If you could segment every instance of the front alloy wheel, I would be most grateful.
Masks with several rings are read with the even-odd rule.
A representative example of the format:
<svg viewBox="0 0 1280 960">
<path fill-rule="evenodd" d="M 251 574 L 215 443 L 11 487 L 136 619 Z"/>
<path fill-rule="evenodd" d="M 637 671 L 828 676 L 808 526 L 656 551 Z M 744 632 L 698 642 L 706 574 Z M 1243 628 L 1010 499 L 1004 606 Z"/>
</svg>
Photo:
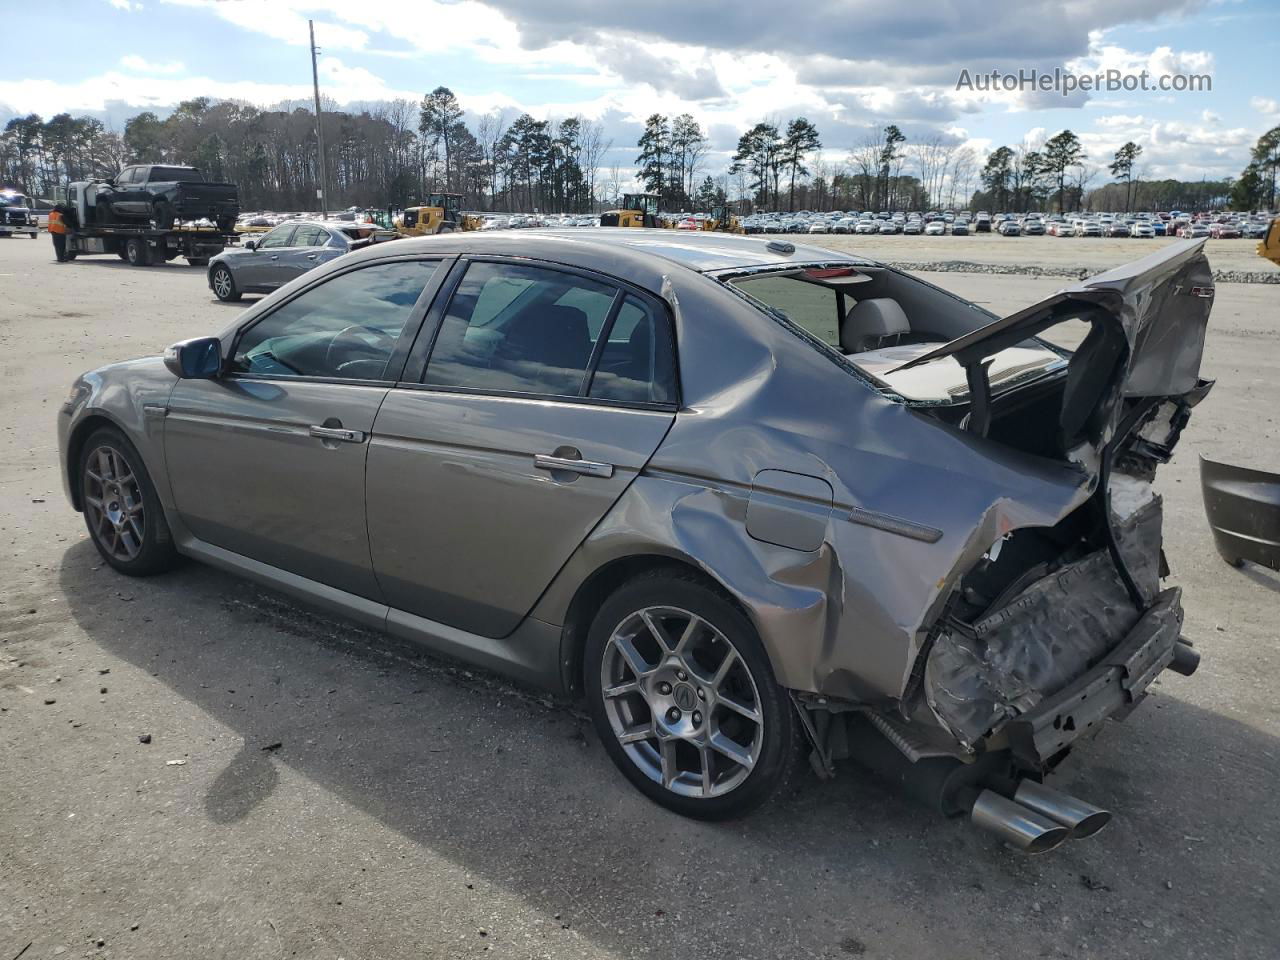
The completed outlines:
<svg viewBox="0 0 1280 960">
<path fill-rule="evenodd" d="M 584 678 L 595 728 L 616 766 L 640 790 L 657 803 L 682 814 L 702 819 L 724 819 L 742 814 L 780 794 L 799 769 L 800 721 L 786 691 L 775 682 L 767 654 L 750 622 L 725 594 L 682 570 L 664 570 L 645 575 L 620 588 L 599 610 L 586 641 Z"/>
<path fill-rule="evenodd" d="M 96 431 L 86 440 L 79 459 L 79 492 L 87 528 L 95 545 L 107 563 L 120 572 L 135 576 L 151 575 L 171 568 L 177 559 L 171 536 L 160 502 L 136 448 L 116 429 L 108 427 Z"/>
<path fill-rule="evenodd" d="M 83 497 L 87 521 L 96 541 L 106 556 L 125 563 L 135 560 L 141 554 L 146 520 L 146 514 L 139 479 L 133 468 L 118 449 L 105 444 L 90 451 L 85 462 Z"/>
</svg>

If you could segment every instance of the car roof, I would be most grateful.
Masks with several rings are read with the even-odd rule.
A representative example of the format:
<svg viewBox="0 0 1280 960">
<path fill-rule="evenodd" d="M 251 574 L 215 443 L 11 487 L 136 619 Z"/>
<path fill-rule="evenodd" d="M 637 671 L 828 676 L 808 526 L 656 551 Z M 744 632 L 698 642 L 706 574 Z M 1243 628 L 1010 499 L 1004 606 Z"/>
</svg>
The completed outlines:
<svg viewBox="0 0 1280 960">
<path fill-rule="evenodd" d="M 593 231 L 540 229 L 507 232 L 489 231 L 467 231 L 399 240 L 393 245 L 397 254 L 416 252 L 424 253 L 513 255 L 569 263 L 627 277 L 626 263 L 643 263 L 652 269 L 655 257 L 701 273 L 817 262 L 844 262 L 870 264 L 874 262 L 816 246 L 779 240 L 709 232 L 679 232 L 662 229 L 602 228 Z M 384 254 L 391 252 L 389 246 L 380 248 Z"/>
</svg>

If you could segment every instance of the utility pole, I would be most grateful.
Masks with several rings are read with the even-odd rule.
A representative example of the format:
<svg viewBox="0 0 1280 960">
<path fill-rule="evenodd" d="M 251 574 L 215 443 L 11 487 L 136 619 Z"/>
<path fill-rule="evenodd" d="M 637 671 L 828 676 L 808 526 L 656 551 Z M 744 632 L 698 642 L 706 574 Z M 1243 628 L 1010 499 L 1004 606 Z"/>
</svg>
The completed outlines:
<svg viewBox="0 0 1280 960">
<path fill-rule="evenodd" d="M 309 20 L 310 43 L 316 122 L 316 127 L 318 147 L 318 161 L 320 180 L 320 206 L 322 219 L 327 220 L 327 203 L 328 199 L 327 182 L 327 167 L 322 125 L 321 105 L 318 87 L 317 52 L 314 37 L 314 22 Z"/>
</svg>

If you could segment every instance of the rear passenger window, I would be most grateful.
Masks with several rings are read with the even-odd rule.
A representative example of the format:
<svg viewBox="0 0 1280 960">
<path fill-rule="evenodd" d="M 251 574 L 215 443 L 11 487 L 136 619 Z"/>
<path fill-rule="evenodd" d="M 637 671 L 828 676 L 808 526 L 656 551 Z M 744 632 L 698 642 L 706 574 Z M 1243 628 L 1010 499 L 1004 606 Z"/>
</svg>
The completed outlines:
<svg viewBox="0 0 1280 960">
<path fill-rule="evenodd" d="M 669 324 L 648 305 L 634 296 L 628 295 L 622 304 L 603 350 L 589 390 L 589 397 L 632 402 L 661 403 L 675 403 L 674 352 L 672 346 Z"/>
<path fill-rule="evenodd" d="M 323 227 L 312 225 L 303 225 L 298 227 L 289 245 L 294 246 L 323 246 L 327 244 L 330 238 L 328 232 Z"/>
<path fill-rule="evenodd" d="M 444 319 L 423 379 L 426 384 L 556 396 L 580 396 L 595 342 L 608 316 L 615 290 L 606 284 L 554 270 L 510 264 L 472 263 L 457 289 Z"/>
<path fill-rule="evenodd" d="M 640 299 L 628 293 L 608 328 L 618 290 L 612 285 L 556 270 L 515 264 L 472 263 L 450 302 L 424 375 L 424 384 L 494 391 L 568 397 L 580 396 L 629 402 L 664 403 L 675 401 L 673 349 L 667 320 Z M 588 371 L 594 359 L 596 367 L 588 386 Z M 609 327 L 607 342 L 599 342 Z"/>
</svg>

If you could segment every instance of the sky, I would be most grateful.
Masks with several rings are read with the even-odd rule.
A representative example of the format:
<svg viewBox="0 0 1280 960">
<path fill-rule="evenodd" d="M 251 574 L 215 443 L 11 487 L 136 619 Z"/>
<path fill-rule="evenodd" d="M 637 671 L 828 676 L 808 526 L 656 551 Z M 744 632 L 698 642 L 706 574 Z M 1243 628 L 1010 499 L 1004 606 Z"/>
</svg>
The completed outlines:
<svg viewBox="0 0 1280 960">
<path fill-rule="evenodd" d="M 29 112 L 94 114 L 115 130 L 144 108 L 162 114 L 182 99 L 203 95 L 268 105 L 311 97 L 307 20 L 315 20 L 322 94 L 345 107 L 404 97 L 416 101 L 439 84 L 451 87 L 472 119 L 495 110 L 553 120 L 576 114 L 602 122 L 615 147 L 605 164 L 633 165 L 641 123 L 652 112 L 694 114 L 712 138 L 705 173 L 723 173 L 741 132 L 760 121 L 780 122 L 806 115 L 820 130 L 824 159 L 838 163 L 874 129 L 895 122 L 912 141 L 936 136 L 973 147 L 980 159 L 995 146 L 1042 140 L 1066 127 L 1078 133 L 1103 182 L 1114 151 L 1129 139 L 1144 147 L 1137 171 L 1145 178 L 1211 179 L 1239 175 L 1258 136 L 1280 123 L 1280 94 L 1273 65 L 1280 63 L 1280 5 L 1271 0 L 937 0 L 925 4 L 863 0 L 811 0 L 800 6 L 774 0 L 310 0 L 49 0 L 40 4 L 4 0 L 6 36 L 65 40 L 35 56 L 7 59 L 0 69 L 0 121 Z M 1210 90 L 1057 92 L 956 89 L 960 77 L 1032 69 L 1090 75 L 1110 69 L 1132 74 L 1209 76 Z M 78 24 L 72 31 L 51 30 L 51 23 Z"/>
</svg>

